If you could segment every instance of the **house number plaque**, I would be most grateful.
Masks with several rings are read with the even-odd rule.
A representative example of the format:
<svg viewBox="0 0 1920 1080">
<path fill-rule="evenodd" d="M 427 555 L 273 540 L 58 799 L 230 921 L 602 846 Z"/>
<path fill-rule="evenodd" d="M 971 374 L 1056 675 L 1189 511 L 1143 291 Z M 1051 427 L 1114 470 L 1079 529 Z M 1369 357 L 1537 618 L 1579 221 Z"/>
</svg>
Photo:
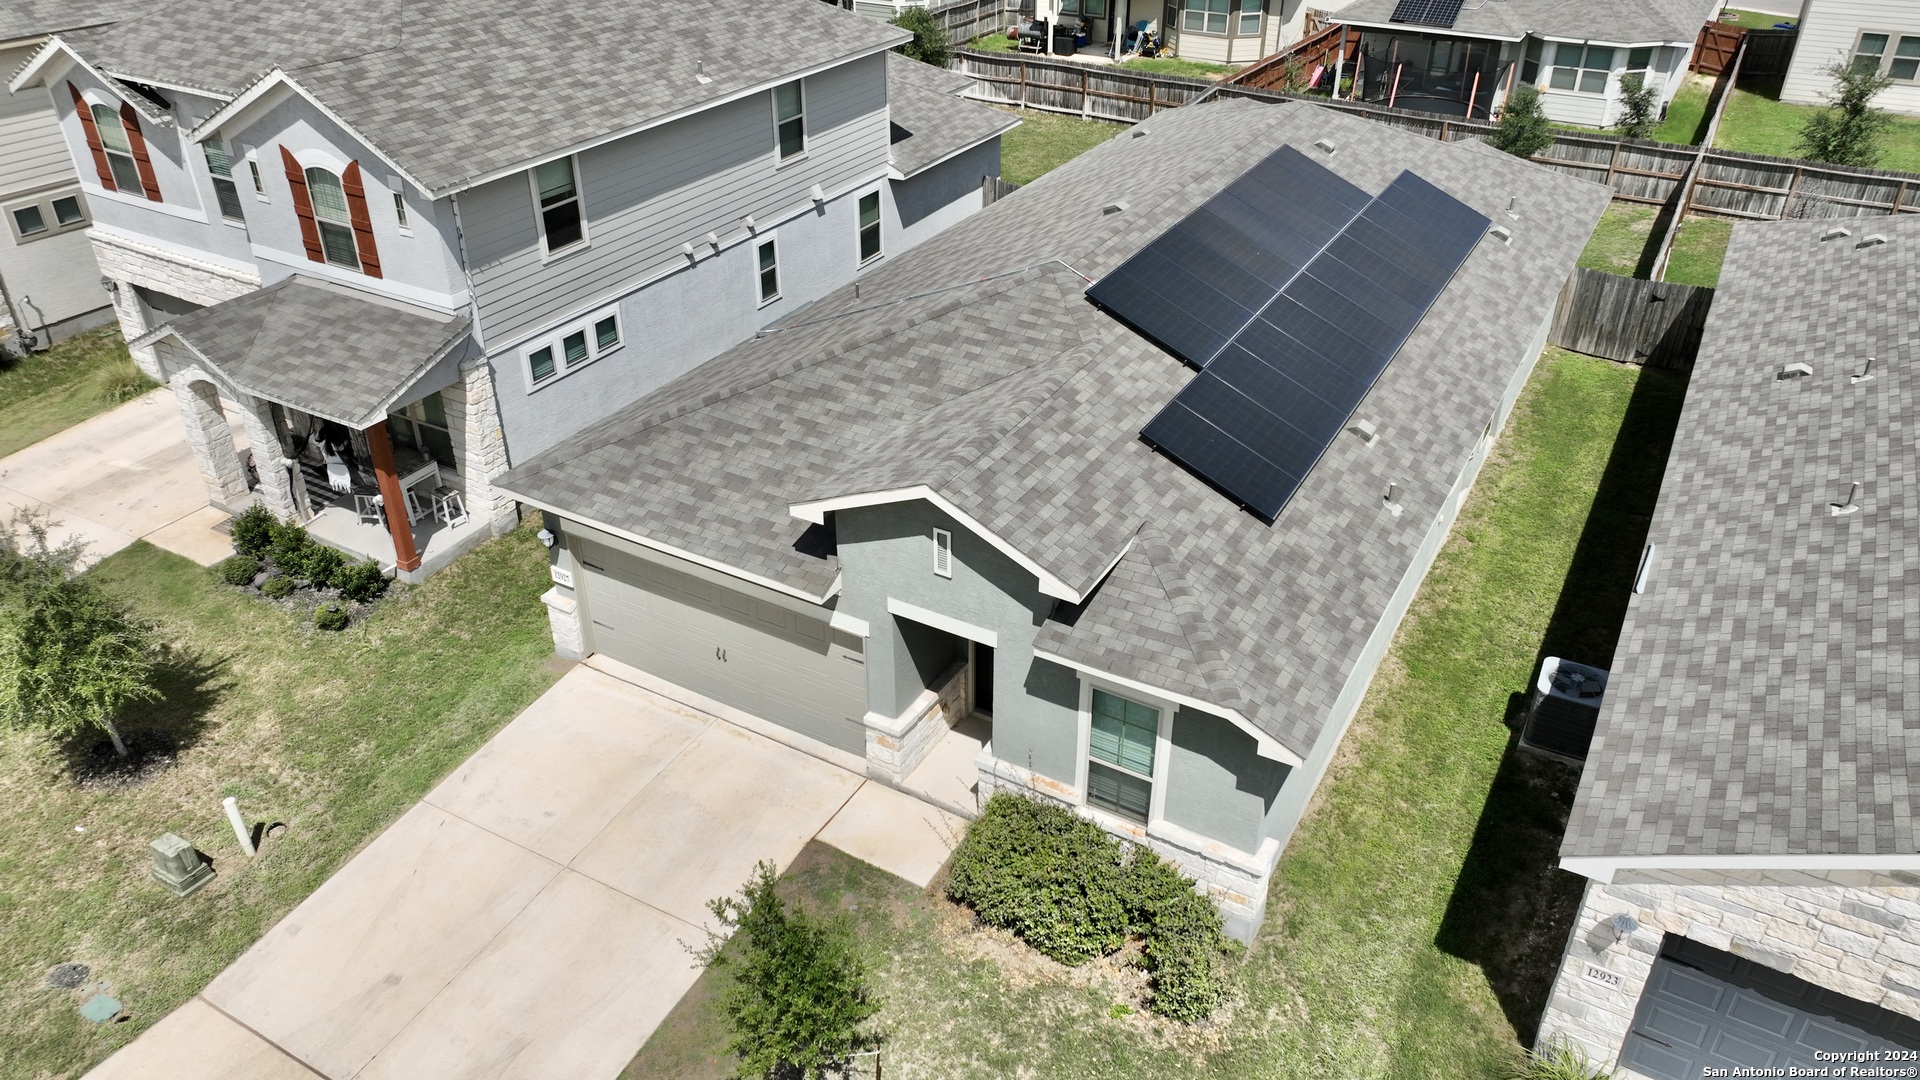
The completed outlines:
<svg viewBox="0 0 1920 1080">
<path fill-rule="evenodd" d="M 1590 963 L 1585 966 L 1584 977 L 1588 980 L 1615 990 L 1621 988 L 1621 977 L 1617 974 Z"/>
</svg>

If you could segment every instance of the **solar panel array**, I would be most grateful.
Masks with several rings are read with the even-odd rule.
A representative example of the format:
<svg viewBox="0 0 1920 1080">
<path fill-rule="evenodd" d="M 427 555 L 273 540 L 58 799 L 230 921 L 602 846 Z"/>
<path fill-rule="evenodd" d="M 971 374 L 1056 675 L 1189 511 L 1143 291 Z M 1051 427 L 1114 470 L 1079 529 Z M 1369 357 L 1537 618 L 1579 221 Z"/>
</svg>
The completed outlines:
<svg viewBox="0 0 1920 1080">
<path fill-rule="evenodd" d="M 1410 23 L 1449 28 L 1454 25 L 1463 6 L 1463 0 L 1399 0 L 1388 20 L 1395 23 Z"/>
<path fill-rule="evenodd" d="M 1370 197 L 1293 149 L 1282 148 L 1088 289 L 1089 298 L 1202 372 L 1143 429 L 1142 437 L 1269 521 L 1273 521 L 1490 225 L 1488 219 L 1410 172 L 1402 172 L 1378 198 Z"/>
</svg>

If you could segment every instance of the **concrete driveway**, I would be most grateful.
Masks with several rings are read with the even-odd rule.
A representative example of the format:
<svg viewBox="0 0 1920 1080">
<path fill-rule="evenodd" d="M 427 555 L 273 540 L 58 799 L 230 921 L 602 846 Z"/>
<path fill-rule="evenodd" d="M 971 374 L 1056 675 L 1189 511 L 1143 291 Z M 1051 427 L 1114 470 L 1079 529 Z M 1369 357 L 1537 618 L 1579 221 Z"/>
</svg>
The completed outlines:
<svg viewBox="0 0 1920 1080">
<path fill-rule="evenodd" d="M 785 866 L 844 809 L 848 816 L 825 838 L 894 866 L 924 881 L 945 855 L 937 837 L 958 835 L 960 824 L 940 812 L 824 761 L 583 665 L 570 673 L 292 912 L 195 998 L 88 1075 L 95 1080 L 456 1080 L 591 1080 L 615 1077 L 699 974 L 684 946 L 704 942 L 705 900 L 736 891 L 758 859 Z"/>
<path fill-rule="evenodd" d="M 212 528 L 228 516 L 208 506 L 206 490 L 190 451 L 172 391 L 164 387 L 51 436 L 0 461 L 0 521 L 22 506 L 39 508 L 61 523 L 60 537 L 77 536 L 88 542 L 88 563 L 118 552 L 139 538 L 208 566 L 233 553 L 228 538 Z M 241 429 L 237 418 L 230 418 L 237 435 Z"/>
</svg>

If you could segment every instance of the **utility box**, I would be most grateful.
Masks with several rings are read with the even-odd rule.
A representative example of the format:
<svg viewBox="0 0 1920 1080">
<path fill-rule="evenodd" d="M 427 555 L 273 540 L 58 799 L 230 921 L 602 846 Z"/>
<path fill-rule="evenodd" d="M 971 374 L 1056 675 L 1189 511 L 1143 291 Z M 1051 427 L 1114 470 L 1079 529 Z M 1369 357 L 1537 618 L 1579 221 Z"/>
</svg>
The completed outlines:
<svg viewBox="0 0 1920 1080">
<path fill-rule="evenodd" d="M 200 853 L 191 843 L 171 831 L 149 844 L 153 862 L 150 871 L 151 877 L 177 896 L 183 898 L 192 895 L 213 879 L 214 871 L 201 857 Z"/>
<path fill-rule="evenodd" d="M 1596 726 L 1609 675 L 1608 670 L 1549 656 L 1543 663 L 1529 702 L 1519 741 L 1523 748 L 1577 765 L 1584 764 Z"/>
</svg>

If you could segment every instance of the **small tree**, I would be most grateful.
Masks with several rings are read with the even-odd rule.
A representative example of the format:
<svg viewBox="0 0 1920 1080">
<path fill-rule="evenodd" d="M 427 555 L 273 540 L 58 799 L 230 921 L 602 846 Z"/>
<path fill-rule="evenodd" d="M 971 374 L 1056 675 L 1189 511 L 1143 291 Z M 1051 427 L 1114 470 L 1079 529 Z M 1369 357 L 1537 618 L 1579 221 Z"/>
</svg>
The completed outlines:
<svg viewBox="0 0 1920 1080">
<path fill-rule="evenodd" d="M 1803 156 L 1815 160 L 1840 165 L 1862 167 L 1875 165 L 1880 156 L 1879 139 L 1890 123 L 1890 118 L 1885 112 L 1871 107 L 1871 100 L 1891 84 L 1891 79 L 1874 69 L 1837 62 L 1826 70 L 1834 85 L 1826 95 L 1830 106 L 1809 116 L 1800 133 L 1797 148 Z"/>
<path fill-rule="evenodd" d="M 947 67 L 951 56 L 951 45 L 948 33 L 938 17 L 924 6 L 910 6 L 892 20 L 893 24 L 911 32 L 914 36 L 912 40 L 898 47 L 905 56 L 941 68 Z"/>
<path fill-rule="evenodd" d="M 797 907 L 790 907 L 776 894 L 774 866 L 760 861 L 738 897 L 717 898 L 706 905 L 717 920 L 735 934 L 731 948 L 723 936 L 710 933 L 708 945 L 698 954 L 712 969 L 732 974 L 717 1003 L 733 1030 L 728 1049 L 739 1058 L 736 1074 L 742 1080 L 817 1080 L 844 1068 L 851 1053 L 877 1044 L 878 1038 L 864 1026 L 879 1009 L 867 988 L 865 966 L 852 949 L 844 921 L 820 921 Z"/>
<path fill-rule="evenodd" d="M 44 516 L 17 511 L 0 540 L 0 727 L 40 730 L 61 738 L 91 728 L 106 731 L 119 757 L 129 753 L 114 719 L 127 703 L 161 697 L 152 683 L 155 650 L 152 632 L 90 580 L 74 573 L 84 547 L 75 540 L 55 546 L 50 539 L 51 524 Z"/>
<path fill-rule="evenodd" d="M 1646 85 L 1644 74 L 1636 72 L 1622 76 L 1622 103 L 1623 109 L 1617 129 L 1624 137 L 1639 139 L 1649 138 L 1657 126 L 1657 93 L 1655 89 Z"/>
<path fill-rule="evenodd" d="M 1488 137 L 1489 144 L 1500 150 L 1522 158 L 1530 158 L 1553 142 L 1554 138 L 1540 103 L 1540 96 L 1536 87 L 1524 84 L 1517 87 L 1508 98 L 1493 134 Z"/>
</svg>

